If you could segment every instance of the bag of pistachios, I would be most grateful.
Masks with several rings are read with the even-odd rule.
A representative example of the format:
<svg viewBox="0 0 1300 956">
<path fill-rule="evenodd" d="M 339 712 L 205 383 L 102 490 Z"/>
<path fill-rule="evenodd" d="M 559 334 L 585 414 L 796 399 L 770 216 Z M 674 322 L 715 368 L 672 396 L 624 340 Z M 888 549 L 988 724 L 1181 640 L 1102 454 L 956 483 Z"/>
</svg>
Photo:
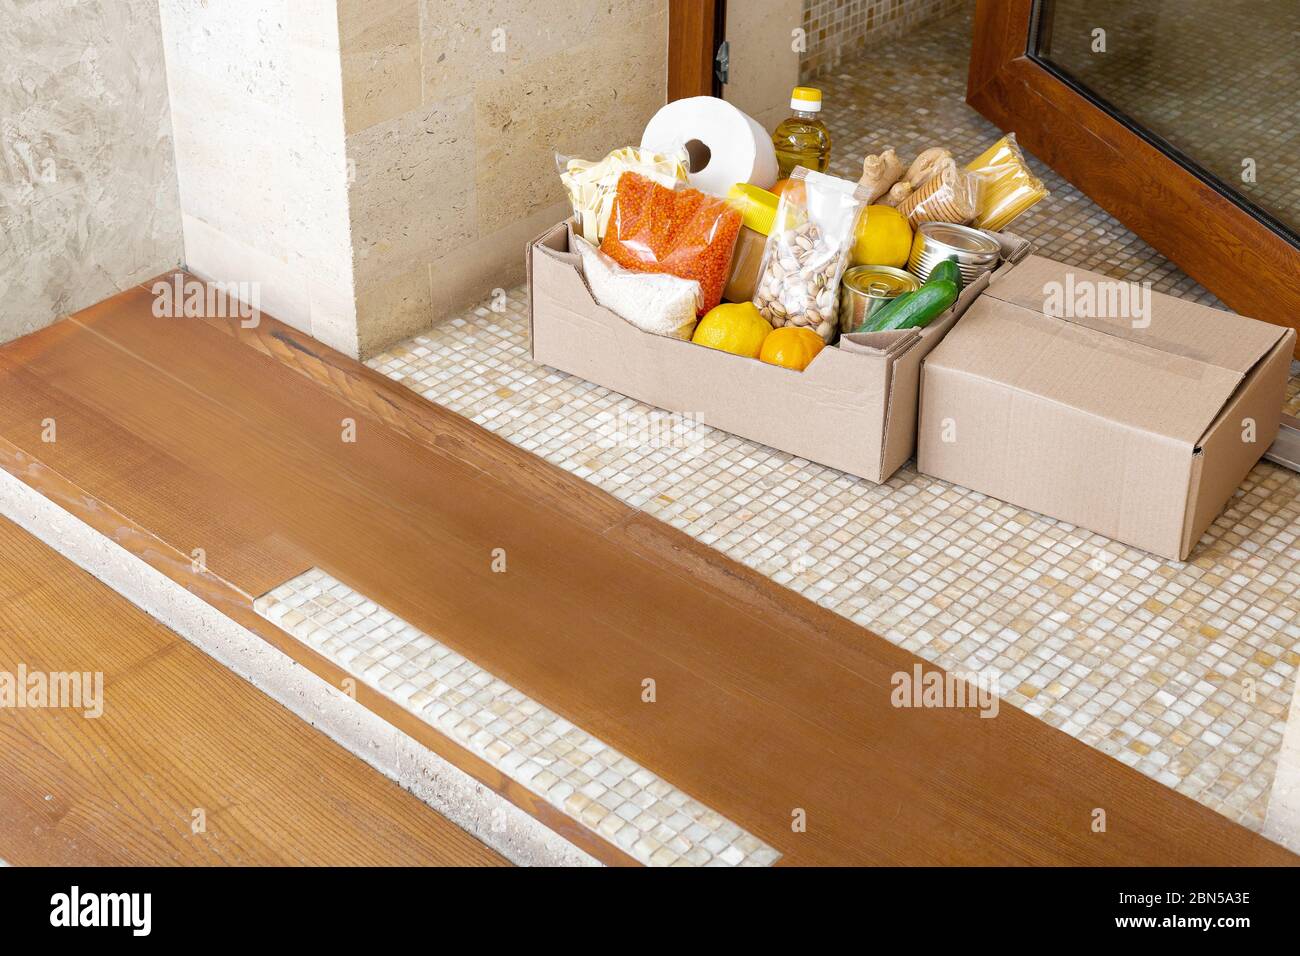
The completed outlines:
<svg viewBox="0 0 1300 956">
<path fill-rule="evenodd" d="M 858 220 L 868 202 L 869 191 L 857 183 L 813 171 L 803 167 L 796 167 L 780 199 L 772 229 L 765 244 L 758 285 L 752 301 L 773 327 L 798 326 L 813 328 L 828 344 L 834 342 L 838 329 L 836 318 L 839 285 L 853 247 Z"/>
</svg>

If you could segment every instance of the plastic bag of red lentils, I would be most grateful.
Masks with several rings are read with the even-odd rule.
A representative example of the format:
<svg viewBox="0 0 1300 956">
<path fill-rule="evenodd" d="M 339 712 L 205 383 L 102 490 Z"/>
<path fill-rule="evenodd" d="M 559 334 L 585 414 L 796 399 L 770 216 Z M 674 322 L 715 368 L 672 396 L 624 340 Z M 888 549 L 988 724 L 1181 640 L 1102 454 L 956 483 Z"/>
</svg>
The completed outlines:
<svg viewBox="0 0 1300 956">
<path fill-rule="evenodd" d="M 701 316 L 719 303 L 729 275 L 730 264 L 741 222 L 741 211 L 729 201 L 689 188 L 669 189 L 637 173 L 623 172 L 618 181 L 614 203 L 600 249 L 625 268 L 636 271 L 666 273 L 699 282 L 702 296 Z"/>
</svg>

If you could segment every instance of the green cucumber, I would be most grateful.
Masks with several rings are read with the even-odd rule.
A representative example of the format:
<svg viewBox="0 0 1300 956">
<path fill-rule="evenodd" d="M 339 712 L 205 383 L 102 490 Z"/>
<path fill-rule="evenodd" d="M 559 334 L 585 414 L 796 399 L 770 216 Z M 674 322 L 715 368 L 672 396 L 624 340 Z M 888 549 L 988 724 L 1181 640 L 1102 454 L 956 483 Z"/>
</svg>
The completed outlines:
<svg viewBox="0 0 1300 956">
<path fill-rule="evenodd" d="M 862 332 L 872 332 L 880 330 L 880 323 L 888 320 L 900 310 L 905 308 L 908 301 L 919 293 L 919 289 L 903 293 L 897 296 L 878 309 L 874 314 L 869 317 L 867 323 L 855 331 Z"/>
<path fill-rule="evenodd" d="M 949 279 L 935 279 L 931 278 L 919 289 L 897 297 L 872 316 L 870 326 L 865 331 L 886 331 L 924 327 L 952 306 L 958 296 L 958 285 Z"/>
<path fill-rule="evenodd" d="M 927 281 L 932 281 L 936 279 L 948 279 L 954 283 L 960 293 L 964 286 L 963 279 L 957 261 L 953 258 L 947 258 L 934 267 L 928 277 Z"/>
</svg>

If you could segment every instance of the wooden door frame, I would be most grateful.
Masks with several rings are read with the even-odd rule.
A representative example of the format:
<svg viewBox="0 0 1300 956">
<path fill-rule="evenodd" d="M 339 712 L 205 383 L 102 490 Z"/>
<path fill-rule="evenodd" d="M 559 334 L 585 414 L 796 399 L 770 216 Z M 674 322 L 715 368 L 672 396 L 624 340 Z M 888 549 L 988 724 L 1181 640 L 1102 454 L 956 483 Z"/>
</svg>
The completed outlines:
<svg viewBox="0 0 1300 956">
<path fill-rule="evenodd" d="M 1198 174 L 1148 136 L 1136 131 L 1101 103 L 1032 57 L 1028 52 L 1036 0 L 977 0 L 966 102 L 1005 130 L 1015 130 L 1019 142 L 1239 313 L 1284 326 L 1300 329 L 1300 249 L 1228 197 L 1207 177 Z"/>
<path fill-rule="evenodd" d="M 726 0 L 669 0 L 667 101 L 702 95 L 721 96 L 721 84 L 714 73 L 714 59 L 717 48 L 725 37 Z"/>
</svg>

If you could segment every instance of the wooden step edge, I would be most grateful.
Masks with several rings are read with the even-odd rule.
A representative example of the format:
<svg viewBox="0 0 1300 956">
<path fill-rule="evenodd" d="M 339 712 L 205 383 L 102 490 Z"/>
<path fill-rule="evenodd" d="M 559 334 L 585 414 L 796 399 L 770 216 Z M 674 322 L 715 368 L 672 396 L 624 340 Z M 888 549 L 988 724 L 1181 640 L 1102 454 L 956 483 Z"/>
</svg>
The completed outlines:
<svg viewBox="0 0 1300 956">
<path fill-rule="evenodd" d="M 345 694 L 368 712 L 468 776 L 594 861 L 614 866 L 640 866 L 638 861 L 536 796 L 527 789 L 393 701 L 359 681 L 257 613 L 252 606 L 255 598 L 205 568 L 195 566 L 192 559 L 4 438 L 0 436 L 0 470 L 55 507 L 120 548 L 273 649 L 283 658 L 299 665 L 340 694 Z M 508 849 L 492 844 L 489 833 L 469 832 L 510 856 Z M 181 634 L 225 665 L 230 666 L 203 644 Z M 10 513 L 9 517 L 33 533 L 38 532 L 19 516 Z M 368 755 L 349 745 L 349 749 L 370 763 Z M 258 689 L 267 692 L 261 681 L 251 681 Z M 133 597 L 106 580 L 128 599 Z"/>
<path fill-rule="evenodd" d="M 606 491 L 519 448 L 492 431 L 424 397 L 363 364 L 324 345 L 264 313 L 255 327 L 244 327 L 238 319 L 207 317 L 198 320 L 298 373 L 339 400 L 377 419 L 387 426 L 435 452 L 482 471 L 486 480 L 499 484 L 504 471 L 519 475 L 521 486 L 551 488 L 555 493 L 533 500 L 564 518 L 575 518 L 608 530 L 635 514 L 636 510 Z"/>
<path fill-rule="evenodd" d="M 797 594 L 758 571 L 738 563 L 680 530 L 623 502 L 605 490 L 513 444 L 506 439 L 264 313 L 256 327 L 246 328 L 238 320 L 216 317 L 199 320 L 302 375 L 340 401 L 380 419 L 384 425 L 438 452 L 454 442 L 456 460 L 491 469 L 491 480 L 500 481 L 503 462 L 520 474 L 520 484 L 540 479 L 560 492 L 550 501 L 562 515 L 569 510 L 580 513 L 585 524 L 592 513 L 599 515 L 602 534 L 672 570 L 688 587 L 710 589 L 733 606 L 747 610 L 759 607 L 775 621 L 790 620 L 794 626 L 811 623 L 820 640 L 856 656 L 864 655 L 863 640 L 885 640 L 879 634 Z M 481 445 L 492 449 L 486 456 L 477 450 Z"/>
</svg>

